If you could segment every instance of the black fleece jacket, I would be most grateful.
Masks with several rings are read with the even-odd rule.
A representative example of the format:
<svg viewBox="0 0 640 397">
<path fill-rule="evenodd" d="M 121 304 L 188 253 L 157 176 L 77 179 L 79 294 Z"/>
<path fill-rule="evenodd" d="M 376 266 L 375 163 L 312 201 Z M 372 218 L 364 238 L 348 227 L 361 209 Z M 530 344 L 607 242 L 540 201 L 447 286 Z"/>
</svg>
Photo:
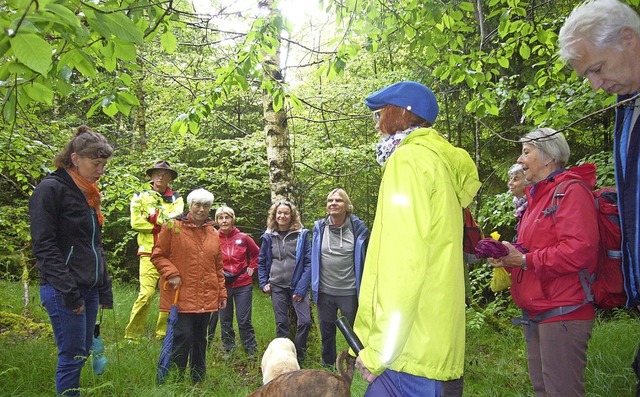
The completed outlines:
<svg viewBox="0 0 640 397">
<path fill-rule="evenodd" d="M 88 204 L 86 198 L 65 169 L 60 168 L 50 174 L 37 186 L 29 200 L 30 226 L 33 252 L 37 261 L 40 277 L 40 284 L 48 284 L 62 293 L 65 306 L 74 310 L 85 304 L 78 288 L 99 288 L 100 304 L 109 309 L 113 306 L 112 290 L 101 239 L 101 226 L 98 221 L 96 212 Z"/>
</svg>

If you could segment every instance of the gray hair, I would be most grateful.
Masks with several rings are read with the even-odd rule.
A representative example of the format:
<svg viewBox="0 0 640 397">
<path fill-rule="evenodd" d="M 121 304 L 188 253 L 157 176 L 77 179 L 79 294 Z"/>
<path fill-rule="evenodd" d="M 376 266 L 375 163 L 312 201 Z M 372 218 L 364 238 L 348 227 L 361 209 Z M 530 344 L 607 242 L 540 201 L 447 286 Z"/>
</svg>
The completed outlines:
<svg viewBox="0 0 640 397">
<path fill-rule="evenodd" d="M 197 189 L 191 192 L 187 197 L 187 203 L 190 207 L 193 203 L 206 204 L 212 205 L 214 198 L 213 194 L 207 190 L 200 188 L 202 189 Z"/>
<path fill-rule="evenodd" d="M 570 148 L 565 138 L 562 134 L 551 128 L 539 128 L 533 130 L 522 138 L 519 140 L 524 144 L 528 144 L 534 147 L 540 151 L 542 161 L 543 160 L 550 160 L 560 167 L 562 167 L 568 162 L 570 155 Z"/>
<path fill-rule="evenodd" d="M 581 40 L 586 40 L 600 49 L 611 48 L 622 49 L 620 35 L 623 29 L 627 28 L 631 29 L 640 37 L 640 17 L 632 7 L 618 0 L 588 0 L 574 9 L 569 16 L 560 30 L 558 39 L 559 49 L 558 54 L 560 58 L 566 62 L 571 62 L 579 59 L 581 55 L 576 52 L 575 47 Z"/>
<path fill-rule="evenodd" d="M 512 177 L 517 174 L 524 174 L 524 171 L 522 165 L 518 163 L 516 163 L 511 166 L 508 171 L 508 176 L 511 177 Z"/>
<path fill-rule="evenodd" d="M 524 185 L 532 184 L 530 180 L 529 182 L 525 177 L 524 179 L 524 172 L 522 164 L 517 163 L 515 164 L 514 164 L 509 168 L 508 173 L 509 178 L 513 178 L 514 176 L 518 174 L 522 175 L 522 180 Z"/>
<path fill-rule="evenodd" d="M 227 206 L 220 206 L 217 210 L 216 208 L 214 219 L 216 219 L 217 221 L 218 216 L 222 214 L 226 214 L 230 216 L 235 223 L 236 216 L 235 218 L 235 213 L 233 209 Z"/>
</svg>

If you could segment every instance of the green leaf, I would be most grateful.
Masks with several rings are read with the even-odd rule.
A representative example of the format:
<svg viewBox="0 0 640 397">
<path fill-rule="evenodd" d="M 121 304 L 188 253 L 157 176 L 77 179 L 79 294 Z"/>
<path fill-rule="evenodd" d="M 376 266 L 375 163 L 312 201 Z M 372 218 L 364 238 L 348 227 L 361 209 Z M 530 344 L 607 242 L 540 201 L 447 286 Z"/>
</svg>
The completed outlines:
<svg viewBox="0 0 640 397">
<path fill-rule="evenodd" d="M 459 4 L 459 8 L 462 10 L 470 12 L 474 12 L 474 7 L 472 3 L 468 2 L 462 2 Z"/>
<path fill-rule="evenodd" d="M 38 35 L 32 34 L 18 34 L 10 39 L 11 47 L 18 61 L 28 67 L 32 70 L 46 76 L 52 64 L 52 47 Z"/>
<path fill-rule="evenodd" d="M 137 44 L 143 44 L 143 34 L 135 25 L 123 11 L 111 14 L 97 14 L 96 17 L 100 24 L 107 27 L 110 32 L 117 38 L 129 42 Z M 105 38 L 111 38 L 110 36 Z"/>
<path fill-rule="evenodd" d="M 130 105 L 136 106 L 140 105 L 139 101 L 137 97 L 127 92 L 119 92 L 117 95 L 118 99 L 125 103 L 129 104 Z"/>
<path fill-rule="evenodd" d="M 526 60 L 529 59 L 529 58 L 531 54 L 531 50 L 529 46 L 525 43 L 522 43 L 519 49 L 520 56 L 524 59 Z"/>
<path fill-rule="evenodd" d="M 497 60 L 499 65 L 504 68 L 507 69 L 509 66 L 509 59 L 505 57 L 499 57 Z"/>
<path fill-rule="evenodd" d="M 102 101 L 99 99 L 93 103 L 86 115 L 88 117 L 86 118 L 91 118 L 95 112 L 100 106 L 101 108 Z"/>
<path fill-rule="evenodd" d="M 55 3 L 51 3 L 46 5 L 45 9 L 59 18 L 58 22 L 71 27 L 80 28 L 81 26 L 79 19 L 71 10 L 64 6 L 60 4 Z"/>
<path fill-rule="evenodd" d="M 45 103 L 49 105 L 52 105 L 54 94 L 52 90 L 48 87 L 36 82 L 24 86 L 23 88 L 28 97 L 36 101 Z"/>
<path fill-rule="evenodd" d="M 171 31 L 167 30 L 161 35 L 160 40 L 162 46 L 165 51 L 169 54 L 170 54 L 174 53 L 177 47 L 177 40 L 175 36 Z"/>
<path fill-rule="evenodd" d="M 279 90 L 274 92 L 273 99 L 273 110 L 277 112 L 278 111 L 280 111 L 283 107 L 284 102 L 283 99 L 282 92 Z"/>
<path fill-rule="evenodd" d="M 118 113 L 118 108 L 115 102 L 112 102 L 107 106 L 102 108 L 103 112 L 109 116 L 113 117 L 114 116 Z"/>
<path fill-rule="evenodd" d="M 14 120 L 16 111 L 16 97 L 15 90 L 10 90 L 5 100 L 3 110 L 3 117 L 9 122 Z"/>
<path fill-rule="evenodd" d="M 4 37 L 0 38 L 0 58 L 4 57 L 7 52 L 10 48 L 10 42 L 9 37 L 5 35 Z"/>
<path fill-rule="evenodd" d="M 136 49 L 135 45 L 129 42 L 116 39 L 114 41 L 115 46 L 114 47 L 114 52 L 117 58 L 127 61 L 136 61 Z"/>
</svg>

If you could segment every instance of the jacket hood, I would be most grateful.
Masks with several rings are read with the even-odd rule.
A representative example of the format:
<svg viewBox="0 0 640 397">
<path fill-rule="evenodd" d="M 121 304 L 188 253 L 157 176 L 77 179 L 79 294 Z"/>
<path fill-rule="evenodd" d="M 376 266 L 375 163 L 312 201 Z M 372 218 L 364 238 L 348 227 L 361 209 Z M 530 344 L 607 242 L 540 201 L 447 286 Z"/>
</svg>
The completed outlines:
<svg viewBox="0 0 640 397">
<path fill-rule="evenodd" d="M 445 139 L 433 128 L 421 128 L 414 131 L 410 134 L 401 142 L 400 147 L 409 143 L 420 145 L 427 148 L 432 151 L 441 159 L 448 169 L 451 178 L 451 182 L 454 186 L 459 202 L 462 207 L 466 207 L 470 204 L 482 184 L 479 180 L 477 169 L 469 154 L 463 149 L 455 147 Z"/>
<path fill-rule="evenodd" d="M 76 186 L 76 185 L 69 173 L 67 172 L 65 168 L 57 168 L 56 170 L 48 174 L 45 178 L 50 178 L 55 179 L 67 185 L 72 186 Z"/>
<path fill-rule="evenodd" d="M 560 182 L 570 180 L 581 180 L 592 190 L 594 189 L 596 181 L 596 165 L 591 163 L 586 163 L 572 167 L 550 178 L 548 178 L 539 182 L 525 187 L 525 191 L 529 200 L 531 200 L 532 192 L 537 195 L 539 191 L 546 190 L 548 186 L 555 186 L 556 182 Z"/>
<path fill-rule="evenodd" d="M 578 179 L 584 182 L 593 190 L 595 186 L 597 177 L 596 174 L 596 165 L 591 163 L 587 163 L 579 165 L 570 168 L 565 172 L 559 175 L 562 175 L 562 180 L 569 179 Z"/>
</svg>

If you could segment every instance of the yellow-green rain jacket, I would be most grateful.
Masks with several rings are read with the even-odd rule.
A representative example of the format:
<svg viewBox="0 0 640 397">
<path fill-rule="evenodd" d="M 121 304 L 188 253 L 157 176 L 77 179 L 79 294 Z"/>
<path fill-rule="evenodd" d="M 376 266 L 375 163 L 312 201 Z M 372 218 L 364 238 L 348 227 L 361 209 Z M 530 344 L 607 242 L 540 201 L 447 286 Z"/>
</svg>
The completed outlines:
<svg viewBox="0 0 640 397">
<path fill-rule="evenodd" d="M 131 227 L 138 232 L 137 240 L 138 244 L 138 255 L 143 255 L 150 256 L 152 252 L 155 242 L 154 240 L 153 229 L 155 225 L 159 226 L 165 223 L 170 219 L 180 215 L 184 210 L 184 199 L 174 192 L 166 202 L 161 194 L 152 190 L 148 190 L 140 193 L 135 193 L 130 204 L 130 219 Z M 149 216 L 153 215 L 157 211 L 158 213 L 155 224 L 148 221 Z"/>
<path fill-rule="evenodd" d="M 363 362 L 372 373 L 379 375 L 387 368 L 436 380 L 458 379 L 463 373 L 465 343 L 465 287 L 463 271 L 463 208 L 470 204 L 480 185 L 476 167 L 467 152 L 450 144 L 432 128 L 420 128 L 410 133 L 386 162 L 380 187 L 376 214 L 367 252 L 354 329 L 365 347 L 359 354 Z"/>
</svg>

